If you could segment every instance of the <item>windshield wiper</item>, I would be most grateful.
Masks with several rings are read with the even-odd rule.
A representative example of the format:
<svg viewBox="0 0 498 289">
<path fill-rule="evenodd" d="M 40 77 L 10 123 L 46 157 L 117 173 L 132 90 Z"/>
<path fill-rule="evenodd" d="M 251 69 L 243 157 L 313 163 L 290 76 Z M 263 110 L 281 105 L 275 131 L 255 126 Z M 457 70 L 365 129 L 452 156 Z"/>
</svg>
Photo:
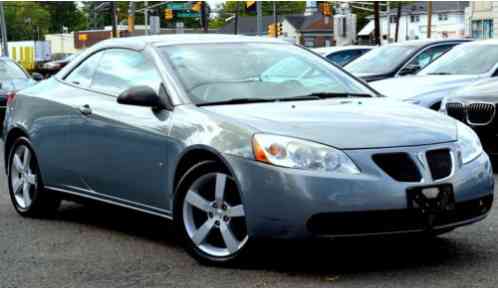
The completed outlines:
<svg viewBox="0 0 498 289">
<path fill-rule="evenodd" d="M 277 101 L 277 99 L 257 98 L 232 98 L 234 99 L 229 99 L 227 100 L 210 102 L 202 103 L 197 104 L 197 106 L 201 106 L 220 105 L 241 104 L 254 103 L 268 102 L 272 102 Z"/>
<path fill-rule="evenodd" d="M 323 92 L 315 92 L 304 96 L 307 97 L 317 97 L 321 99 L 334 98 L 341 98 L 360 97 L 371 97 L 373 96 L 369 94 L 357 93 L 343 93 Z"/>
</svg>

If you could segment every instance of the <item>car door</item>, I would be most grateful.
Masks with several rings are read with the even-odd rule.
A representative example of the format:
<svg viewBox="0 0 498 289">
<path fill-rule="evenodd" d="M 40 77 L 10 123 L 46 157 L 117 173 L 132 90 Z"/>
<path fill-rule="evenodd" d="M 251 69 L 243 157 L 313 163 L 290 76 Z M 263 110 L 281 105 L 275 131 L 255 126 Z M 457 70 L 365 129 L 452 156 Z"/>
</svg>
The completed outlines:
<svg viewBox="0 0 498 289">
<path fill-rule="evenodd" d="M 81 174 L 86 170 L 87 163 L 86 162 L 89 158 L 88 143 L 88 136 L 90 132 L 86 126 L 87 120 L 85 113 L 84 100 L 92 97 L 95 93 L 88 90 L 91 83 L 94 72 L 104 52 L 97 52 L 89 56 L 67 75 L 61 81 L 62 92 L 58 94 L 62 96 L 56 100 L 62 102 L 68 109 L 64 120 L 65 130 L 64 145 L 59 153 L 64 154 L 64 162 L 60 164 L 58 168 L 60 177 L 55 184 L 59 187 L 77 193 L 83 193 L 89 190 Z"/>
<path fill-rule="evenodd" d="M 162 88 L 162 83 L 160 75 L 153 63 L 143 52 L 117 48 L 106 50 L 95 72 L 90 88 L 94 92 L 80 104 L 88 109 L 86 118 L 87 148 L 87 156 L 85 171 L 81 173 L 84 181 L 95 194 L 121 202 L 144 207 L 150 210 L 161 208 L 166 210 L 168 201 L 167 186 L 167 148 L 170 143 L 166 135 L 168 131 L 170 112 L 163 110 L 154 112 L 153 108 L 118 104 L 117 97 L 123 91 L 131 87 L 141 85 L 148 85 L 159 93 Z"/>
</svg>

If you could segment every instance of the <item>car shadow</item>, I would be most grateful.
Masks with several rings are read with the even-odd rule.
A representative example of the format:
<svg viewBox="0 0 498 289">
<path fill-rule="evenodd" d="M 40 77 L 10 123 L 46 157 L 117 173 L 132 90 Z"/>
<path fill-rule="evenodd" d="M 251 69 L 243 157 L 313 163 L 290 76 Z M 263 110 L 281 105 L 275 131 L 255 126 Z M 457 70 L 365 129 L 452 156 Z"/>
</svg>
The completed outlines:
<svg viewBox="0 0 498 289">
<path fill-rule="evenodd" d="M 252 249 L 255 254 L 251 254 L 251 258 L 237 269 L 250 270 L 265 270 L 296 275 L 302 274 L 321 277 L 338 274 L 342 275 L 386 271 L 415 270 L 420 267 L 457 266 L 464 264 L 470 255 L 474 260 L 487 257 L 477 250 L 472 250 L 472 244 L 468 244 L 468 239 L 453 238 L 451 233 L 440 237 L 428 238 L 412 236 L 379 237 L 336 239 L 316 239 L 304 241 L 260 241 Z M 74 203 L 65 202 L 55 218 L 60 221 L 67 222 L 72 222 L 101 229 L 115 231 L 171 247 L 182 248 L 176 237 L 173 223 L 162 218 L 109 205 L 92 203 L 82 205 Z"/>
</svg>

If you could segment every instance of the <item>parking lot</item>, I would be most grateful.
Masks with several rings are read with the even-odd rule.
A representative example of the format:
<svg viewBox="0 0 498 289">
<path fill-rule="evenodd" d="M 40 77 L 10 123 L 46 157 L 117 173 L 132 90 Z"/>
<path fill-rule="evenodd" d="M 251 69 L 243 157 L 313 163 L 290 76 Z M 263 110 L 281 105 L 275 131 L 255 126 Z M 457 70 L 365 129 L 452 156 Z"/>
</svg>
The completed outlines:
<svg viewBox="0 0 498 289">
<path fill-rule="evenodd" d="M 109 206 L 87 204 L 83 205 L 65 202 L 55 218 L 47 220 L 23 219 L 14 212 L 7 192 L 4 171 L 2 166 L 0 204 L 0 287 L 22 286 L 61 287 L 76 286 L 105 287 L 109 286 L 216 287 L 261 287 L 266 286 L 287 287 L 330 286 L 380 287 L 424 287 L 428 286 L 445 287 L 494 287 L 498 285 L 498 212 L 496 208 L 486 220 L 476 225 L 462 228 L 441 237 L 430 240 L 414 238 L 397 238 L 342 240 L 323 240 L 261 244 L 256 258 L 245 267 L 235 268 L 214 268 L 200 265 L 187 254 L 176 240 L 171 223 L 162 219 Z"/>
</svg>

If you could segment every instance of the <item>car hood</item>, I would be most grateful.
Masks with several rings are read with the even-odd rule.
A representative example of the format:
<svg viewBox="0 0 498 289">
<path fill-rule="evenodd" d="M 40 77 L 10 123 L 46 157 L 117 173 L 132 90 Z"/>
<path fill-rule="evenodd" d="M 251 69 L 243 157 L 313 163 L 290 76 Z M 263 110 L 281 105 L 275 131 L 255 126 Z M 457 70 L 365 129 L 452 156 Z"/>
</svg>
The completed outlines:
<svg viewBox="0 0 498 289">
<path fill-rule="evenodd" d="M 375 99 L 335 99 L 311 101 L 268 103 L 261 103 L 238 105 L 205 106 L 204 108 L 211 112 L 225 117 L 226 121 L 241 122 L 252 127 L 261 132 L 291 136 L 310 140 L 343 149 L 355 149 L 423 145 L 447 142 L 456 140 L 456 124 L 454 120 L 442 114 L 412 105 L 377 98 Z"/>
<path fill-rule="evenodd" d="M 441 92 L 445 92 L 447 94 L 454 90 L 469 84 L 482 78 L 482 76 L 470 75 L 417 75 L 413 76 L 406 76 L 371 82 L 370 85 L 375 89 L 384 95 L 395 98 L 399 100 L 403 100 L 412 98 L 416 98 L 419 96 Z"/>
<path fill-rule="evenodd" d="M 1 90 L 4 91 L 8 92 L 13 91 L 18 91 L 33 85 L 37 82 L 31 79 L 12 79 L 10 80 L 2 80 L 0 81 L 1 85 Z"/>
<path fill-rule="evenodd" d="M 457 100 L 462 100 L 471 102 L 473 101 L 498 102 L 498 80 L 495 78 L 490 78 L 485 80 L 477 82 L 472 85 L 468 86 L 457 91 L 451 96 L 447 98 L 448 101 Z"/>
</svg>

